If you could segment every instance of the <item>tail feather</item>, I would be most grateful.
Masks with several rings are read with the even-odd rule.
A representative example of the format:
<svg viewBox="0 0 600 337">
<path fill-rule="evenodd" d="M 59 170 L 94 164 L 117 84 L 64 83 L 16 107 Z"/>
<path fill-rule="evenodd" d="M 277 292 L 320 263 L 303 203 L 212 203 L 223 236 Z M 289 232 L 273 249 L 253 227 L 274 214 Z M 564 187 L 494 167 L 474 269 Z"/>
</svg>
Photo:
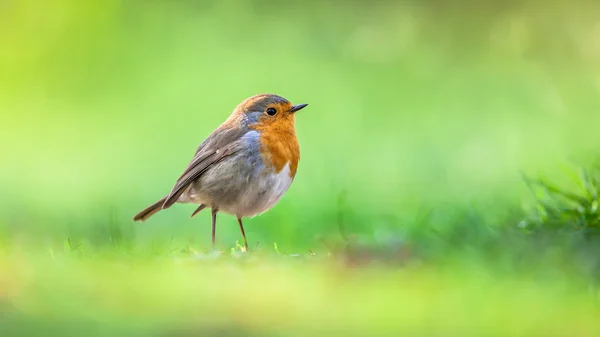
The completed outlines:
<svg viewBox="0 0 600 337">
<path fill-rule="evenodd" d="M 137 214 L 133 219 L 135 221 L 142 221 L 142 222 L 146 220 L 157 212 L 163 209 L 162 207 L 166 199 L 166 196 L 158 201 L 151 205 L 146 208 Z"/>
</svg>

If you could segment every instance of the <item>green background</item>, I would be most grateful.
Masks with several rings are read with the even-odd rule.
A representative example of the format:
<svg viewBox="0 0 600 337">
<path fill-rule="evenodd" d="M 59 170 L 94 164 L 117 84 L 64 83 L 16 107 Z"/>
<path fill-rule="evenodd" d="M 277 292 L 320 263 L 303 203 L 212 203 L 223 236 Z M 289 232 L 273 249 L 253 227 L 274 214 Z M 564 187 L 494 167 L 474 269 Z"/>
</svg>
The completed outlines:
<svg viewBox="0 0 600 337">
<path fill-rule="evenodd" d="M 0 154 L 0 224 L 6 275 L 18 274 L 14 266 L 30 265 L 34 285 L 57 273 L 51 284 L 66 284 L 81 272 L 84 285 L 137 294 L 125 285 L 110 286 L 111 268 L 79 260 L 60 272 L 41 268 L 58 251 L 75 251 L 80 243 L 94 262 L 101 247 L 117 255 L 127 252 L 164 252 L 187 246 L 200 252 L 210 247 L 210 211 L 189 220 L 193 205 L 177 205 L 141 224 L 130 221 L 137 212 L 167 194 L 199 145 L 245 97 L 265 92 L 280 94 L 294 103 L 309 103 L 297 116 L 296 126 L 302 154 L 295 182 L 277 206 L 265 214 L 245 221 L 250 246 L 263 251 L 289 253 L 328 252 L 327 242 L 340 242 L 339 225 L 362 240 L 377 242 L 416 235 L 443 255 L 471 244 L 482 249 L 467 256 L 475 261 L 487 248 L 476 234 L 495 226 L 517 227 L 521 206 L 530 207 L 533 199 L 520 174 L 560 175 L 566 162 L 582 166 L 595 160 L 600 139 L 600 6 L 594 1 L 341 1 L 146 1 L 0 0 Z M 177 270 L 154 285 L 137 291 L 168 308 L 183 306 L 187 269 Z M 234 217 L 220 214 L 217 231 L 217 248 L 227 251 L 241 238 Z M 110 324 L 103 327 L 126 333 L 140 332 L 124 313 L 108 310 Z M 420 219 L 424 207 L 445 211 L 429 225 L 452 237 L 435 241 Z M 280 282 L 310 287 L 302 267 L 272 271 L 291 276 Z M 58 299 L 67 321 L 85 303 L 76 288 L 63 291 L 82 301 L 70 308 Z M 392 320 L 364 324 L 366 331 Z M 450 268 L 451 286 L 462 284 Z M 34 302 L 46 302 L 45 294 L 33 294 Z M 459 293 L 472 295 L 470 286 L 461 285 Z M 291 330 L 307 321 L 287 321 Z M 391 286 L 389 295 L 408 296 Z M 142 279 L 145 272 L 131 274 L 131 280 Z M 11 326 L 18 327 L 27 320 L 14 319 Z M 429 272 L 417 271 L 418 277 L 430 278 Z M 176 288 L 180 279 L 179 295 L 165 290 Z M 165 299 L 170 296 L 182 296 L 182 302 Z M 532 303 L 546 295 L 540 289 Z M 413 301 L 429 301 L 411 293 Z M 222 278 L 235 277 L 220 269 Z M 204 274 L 193 269 L 187 277 Z M 139 319 L 151 327 L 149 316 Z M 214 321 L 232 316 L 227 312 Z"/>
</svg>

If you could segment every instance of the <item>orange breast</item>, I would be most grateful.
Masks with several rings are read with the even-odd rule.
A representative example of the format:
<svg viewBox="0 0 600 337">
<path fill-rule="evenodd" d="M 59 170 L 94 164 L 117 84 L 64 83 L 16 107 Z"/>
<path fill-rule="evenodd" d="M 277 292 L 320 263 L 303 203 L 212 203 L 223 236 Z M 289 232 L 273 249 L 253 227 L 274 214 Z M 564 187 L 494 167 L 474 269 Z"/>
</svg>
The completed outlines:
<svg viewBox="0 0 600 337">
<path fill-rule="evenodd" d="M 261 145 L 260 150 L 266 163 L 272 165 L 278 174 L 289 162 L 290 176 L 293 178 L 296 174 L 300 153 L 299 145 L 296 137 L 294 123 L 294 115 L 277 118 L 258 124 L 252 128 L 260 132 L 260 141 Z"/>
</svg>

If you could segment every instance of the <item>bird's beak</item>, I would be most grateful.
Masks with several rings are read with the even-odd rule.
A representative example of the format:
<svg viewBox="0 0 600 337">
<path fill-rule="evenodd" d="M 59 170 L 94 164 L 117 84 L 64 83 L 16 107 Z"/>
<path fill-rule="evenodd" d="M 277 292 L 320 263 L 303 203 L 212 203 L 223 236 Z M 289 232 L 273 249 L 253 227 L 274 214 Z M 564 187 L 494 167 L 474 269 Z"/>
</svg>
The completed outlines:
<svg viewBox="0 0 600 337">
<path fill-rule="evenodd" d="M 309 104 L 297 104 L 299 105 L 295 105 L 291 107 L 290 112 L 294 113 L 302 109 L 308 105 Z"/>
</svg>

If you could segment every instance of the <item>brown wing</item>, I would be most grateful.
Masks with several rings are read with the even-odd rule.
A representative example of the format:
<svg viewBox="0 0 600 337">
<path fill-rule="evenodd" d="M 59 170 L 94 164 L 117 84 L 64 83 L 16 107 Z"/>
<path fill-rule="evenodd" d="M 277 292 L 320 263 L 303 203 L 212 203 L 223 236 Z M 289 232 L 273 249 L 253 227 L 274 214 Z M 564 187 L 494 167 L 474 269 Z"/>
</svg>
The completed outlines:
<svg viewBox="0 0 600 337">
<path fill-rule="evenodd" d="M 243 146 L 239 139 L 248 131 L 240 128 L 235 128 L 231 129 L 218 129 L 212 134 L 199 146 L 194 157 L 188 165 L 186 169 L 179 178 L 170 193 L 166 198 L 162 206 L 162 209 L 168 208 L 174 204 L 185 190 L 193 181 L 197 179 L 213 165 L 234 154 L 240 150 Z"/>
</svg>

